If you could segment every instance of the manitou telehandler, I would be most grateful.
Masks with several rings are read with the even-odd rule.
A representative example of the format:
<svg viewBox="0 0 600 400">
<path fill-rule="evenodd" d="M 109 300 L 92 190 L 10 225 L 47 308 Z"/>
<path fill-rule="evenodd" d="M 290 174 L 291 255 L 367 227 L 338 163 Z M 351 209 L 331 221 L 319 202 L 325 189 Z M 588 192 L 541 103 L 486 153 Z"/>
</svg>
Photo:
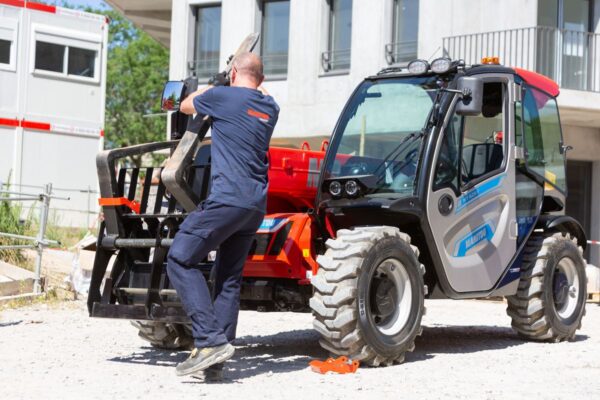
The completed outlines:
<svg viewBox="0 0 600 400">
<path fill-rule="evenodd" d="M 585 312 L 586 287 L 585 262 L 581 254 L 587 242 L 580 224 L 564 214 L 566 190 L 565 153 L 556 99 L 560 91 L 556 83 L 537 73 L 499 65 L 495 59 L 484 59 L 480 65 L 470 66 L 442 57 L 430 63 L 417 59 L 404 68 L 387 68 L 361 82 L 345 105 L 329 141 L 318 151 L 271 147 L 270 152 L 268 211 L 246 262 L 241 297 L 242 309 L 269 311 L 312 311 L 323 349 L 374 366 L 402 362 L 420 333 L 425 298 L 467 299 L 506 296 L 513 328 L 523 339 L 558 341 L 573 339 Z M 97 158 L 104 217 L 99 233 L 88 304 L 91 317 L 131 319 L 142 337 L 158 347 L 182 348 L 190 345 L 189 321 L 165 273 L 165 258 L 180 223 L 210 192 L 210 143 L 203 140 L 211 121 L 199 115 L 190 120 L 176 111 L 170 120 L 175 140 L 104 151 Z M 164 166 L 117 167 L 119 160 L 169 149 L 171 155 Z M 167 83 L 164 96 L 166 109 L 176 109 L 180 100 L 195 89 L 195 80 Z M 211 283 L 212 255 L 197 266 Z M 112 255 L 116 259 L 109 277 L 104 277 Z"/>
</svg>

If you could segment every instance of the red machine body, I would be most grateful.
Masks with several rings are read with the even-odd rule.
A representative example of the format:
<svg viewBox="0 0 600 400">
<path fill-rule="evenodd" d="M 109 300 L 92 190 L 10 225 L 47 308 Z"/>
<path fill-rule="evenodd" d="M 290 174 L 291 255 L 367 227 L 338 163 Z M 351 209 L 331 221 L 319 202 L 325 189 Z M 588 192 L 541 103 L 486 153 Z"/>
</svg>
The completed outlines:
<svg viewBox="0 0 600 400">
<path fill-rule="evenodd" d="M 327 142 L 324 141 L 319 151 L 310 150 L 308 144 L 304 143 L 301 149 L 275 147 L 269 148 L 269 184 L 267 206 L 267 213 L 256 235 L 256 241 L 245 264 L 244 277 L 278 278 L 298 280 L 300 284 L 310 284 L 310 273 L 316 273 L 317 266 L 314 251 L 311 245 L 312 235 L 312 221 L 306 211 L 313 207 L 317 191 L 320 168 L 324 158 Z"/>
</svg>

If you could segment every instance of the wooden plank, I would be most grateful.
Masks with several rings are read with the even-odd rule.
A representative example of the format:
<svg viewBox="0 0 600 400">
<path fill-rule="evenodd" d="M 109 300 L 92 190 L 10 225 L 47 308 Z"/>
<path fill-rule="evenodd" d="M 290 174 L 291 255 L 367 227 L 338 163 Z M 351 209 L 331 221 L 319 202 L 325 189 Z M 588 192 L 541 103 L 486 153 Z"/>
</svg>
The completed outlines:
<svg viewBox="0 0 600 400">
<path fill-rule="evenodd" d="M 588 293 L 588 297 L 587 301 L 590 302 L 596 302 L 600 303 L 600 293 Z"/>
<path fill-rule="evenodd" d="M 9 282 L 4 282 L 0 283 L 0 297 L 13 296 L 33 292 L 34 279 L 30 278 L 32 279 L 16 280 Z"/>
<path fill-rule="evenodd" d="M 32 272 L 5 262 L 0 261 L 0 275 L 8 278 L 13 280 L 32 279 L 35 277 L 35 274 Z"/>
</svg>

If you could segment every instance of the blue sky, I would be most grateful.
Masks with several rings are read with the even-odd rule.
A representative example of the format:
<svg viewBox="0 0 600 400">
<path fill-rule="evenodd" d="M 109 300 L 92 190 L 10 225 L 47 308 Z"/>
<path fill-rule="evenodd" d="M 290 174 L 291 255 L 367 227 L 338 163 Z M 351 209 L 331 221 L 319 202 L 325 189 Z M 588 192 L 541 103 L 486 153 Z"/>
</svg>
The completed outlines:
<svg viewBox="0 0 600 400">
<path fill-rule="evenodd" d="M 69 5 L 80 6 L 89 6 L 97 8 L 107 8 L 109 7 L 105 1 L 101 0 L 64 0 L 66 1 L 58 0 L 43 0 L 42 2 L 47 3 L 45 4 L 61 5 L 65 3 Z"/>
</svg>

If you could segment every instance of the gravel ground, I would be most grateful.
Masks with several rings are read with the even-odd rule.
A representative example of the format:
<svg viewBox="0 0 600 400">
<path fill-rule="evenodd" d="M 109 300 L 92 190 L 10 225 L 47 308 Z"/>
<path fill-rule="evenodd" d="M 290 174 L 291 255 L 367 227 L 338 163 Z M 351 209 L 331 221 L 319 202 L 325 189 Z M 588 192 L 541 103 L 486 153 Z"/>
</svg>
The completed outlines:
<svg viewBox="0 0 600 400">
<path fill-rule="evenodd" d="M 600 305 L 588 304 L 583 326 L 574 342 L 551 344 L 522 342 L 513 332 L 502 302 L 436 300 L 427 302 L 428 312 L 424 319 L 424 335 L 418 339 L 416 349 L 402 365 L 379 369 L 361 368 L 351 375 L 321 375 L 313 372 L 306 366 L 311 359 L 327 357 L 317 344 L 317 336 L 311 329 L 311 316 L 307 314 L 241 312 L 238 330 L 237 352 L 227 364 L 225 381 L 218 383 L 205 383 L 197 379 L 176 377 L 173 369 L 187 354 L 156 350 L 141 341 L 127 321 L 88 319 L 82 302 L 62 303 L 54 306 L 40 305 L 0 313 L 0 399 L 72 399 L 128 399 L 145 398 L 178 399 L 202 397 L 213 399 L 333 399 L 364 398 L 374 399 L 451 398 L 480 399 L 600 398 Z"/>
</svg>

